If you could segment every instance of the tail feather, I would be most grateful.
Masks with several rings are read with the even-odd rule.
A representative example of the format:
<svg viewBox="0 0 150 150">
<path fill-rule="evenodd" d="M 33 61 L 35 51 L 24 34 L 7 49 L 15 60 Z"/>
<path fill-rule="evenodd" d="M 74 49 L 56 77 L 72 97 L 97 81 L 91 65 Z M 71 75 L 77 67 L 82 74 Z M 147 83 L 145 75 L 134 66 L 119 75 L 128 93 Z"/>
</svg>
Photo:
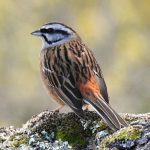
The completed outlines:
<svg viewBox="0 0 150 150">
<path fill-rule="evenodd" d="M 96 102 L 94 101 L 95 102 L 88 101 L 88 103 L 92 105 L 92 106 L 95 110 L 100 116 L 107 124 L 111 129 L 115 131 L 123 127 L 127 126 L 127 123 L 118 115 L 120 114 L 117 114 L 115 110 L 111 108 L 111 106 L 103 100 L 97 100 Z"/>
<path fill-rule="evenodd" d="M 127 127 L 128 125 L 126 121 L 117 113 L 116 113 L 114 109 L 113 111 L 116 115 L 120 123 L 121 127 Z"/>
</svg>

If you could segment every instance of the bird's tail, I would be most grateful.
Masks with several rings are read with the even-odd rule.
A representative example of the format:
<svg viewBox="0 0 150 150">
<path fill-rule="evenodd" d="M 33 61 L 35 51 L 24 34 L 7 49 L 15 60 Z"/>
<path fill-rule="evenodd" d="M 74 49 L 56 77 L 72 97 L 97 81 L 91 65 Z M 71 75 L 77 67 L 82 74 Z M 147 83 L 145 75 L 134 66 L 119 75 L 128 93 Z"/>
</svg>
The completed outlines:
<svg viewBox="0 0 150 150">
<path fill-rule="evenodd" d="M 103 100 L 98 100 L 93 102 L 89 101 L 87 102 L 92 105 L 92 106 L 95 110 L 100 116 L 107 124 L 113 131 L 115 131 L 123 127 L 125 127 L 129 125 L 118 115 L 120 114 L 117 114 L 115 110 L 111 108 L 111 106 Z"/>
</svg>

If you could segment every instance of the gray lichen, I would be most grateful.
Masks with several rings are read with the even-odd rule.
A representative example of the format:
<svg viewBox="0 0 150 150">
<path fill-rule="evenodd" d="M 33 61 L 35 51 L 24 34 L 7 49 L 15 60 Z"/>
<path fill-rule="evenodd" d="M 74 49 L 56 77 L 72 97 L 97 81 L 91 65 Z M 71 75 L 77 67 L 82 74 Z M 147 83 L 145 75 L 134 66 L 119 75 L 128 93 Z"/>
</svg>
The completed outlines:
<svg viewBox="0 0 150 150">
<path fill-rule="evenodd" d="M 23 150 L 27 149 L 33 150 L 37 149 L 44 150 L 81 150 L 110 149 L 114 148 L 119 149 L 130 149 L 134 148 L 136 150 L 144 149 L 146 150 L 150 144 L 150 113 L 137 115 L 131 114 L 120 114 L 130 125 L 129 127 L 125 128 L 113 133 L 99 117 L 96 113 L 92 112 L 86 112 L 86 120 L 82 120 L 73 113 L 69 113 L 65 114 L 55 113 L 48 111 L 44 111 L 38 115 L 32 117 L 26 124 L 25 123 L 21 129 L 17 129 L 13 127 L 5 128 L 0 128 L 0 150 L 4 150 L 9 148 L 11 150 L 16 149 Z"/>
</svg>

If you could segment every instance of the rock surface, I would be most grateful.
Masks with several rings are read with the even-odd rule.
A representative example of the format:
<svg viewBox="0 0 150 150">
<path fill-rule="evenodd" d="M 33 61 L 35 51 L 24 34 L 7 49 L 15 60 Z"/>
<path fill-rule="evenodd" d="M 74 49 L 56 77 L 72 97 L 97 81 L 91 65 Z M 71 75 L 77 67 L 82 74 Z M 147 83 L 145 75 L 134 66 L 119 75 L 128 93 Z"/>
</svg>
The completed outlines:
<svg viewBox="0 0 150 150">
<path fill-rule="evenodd" d="M 6 150 L 4 149 L 13 150 L 63 150 L 108 150 L 106 149 L 119 150 L 129 149 L 138 150 L 150 150 L 150 113 L 144 114 L 119 114 L 130 124 L 129 127 L 123 128 L 115 132 L 111 131 L 99 117 L 96 113 L 92 112 L 86 112 L 87 120 L 82 120 L 73 113 L 69 113 L 65 114 L 55 113 L 48 111 L 44 111 L 38 115 L 33 117 L 25 124 L 24 124 L 22 128 L 6 127 L 0 128 L 0 150 Z"/>
</svg>

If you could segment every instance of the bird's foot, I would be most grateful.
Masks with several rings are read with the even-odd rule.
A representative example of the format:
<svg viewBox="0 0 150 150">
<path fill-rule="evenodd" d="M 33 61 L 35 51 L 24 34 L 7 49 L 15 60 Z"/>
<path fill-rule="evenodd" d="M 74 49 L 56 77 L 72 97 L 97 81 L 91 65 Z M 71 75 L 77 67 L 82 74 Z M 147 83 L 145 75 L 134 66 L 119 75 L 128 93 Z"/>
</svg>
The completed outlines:
<svg viewBox="0 0 150 150">
<path fill-rule="evenodd" d="M 84 110 L 82 111 L 88 111 L 89 109 L 89 104 L 85 104 L 82 109 Z"/>
<path fill-rule="evenodd" d="M 64 106 L 60 106 L 58 107 L 53 110 L 50 111 L 54 113 L 59 113 L 61 108 Z"/>
</svg>

